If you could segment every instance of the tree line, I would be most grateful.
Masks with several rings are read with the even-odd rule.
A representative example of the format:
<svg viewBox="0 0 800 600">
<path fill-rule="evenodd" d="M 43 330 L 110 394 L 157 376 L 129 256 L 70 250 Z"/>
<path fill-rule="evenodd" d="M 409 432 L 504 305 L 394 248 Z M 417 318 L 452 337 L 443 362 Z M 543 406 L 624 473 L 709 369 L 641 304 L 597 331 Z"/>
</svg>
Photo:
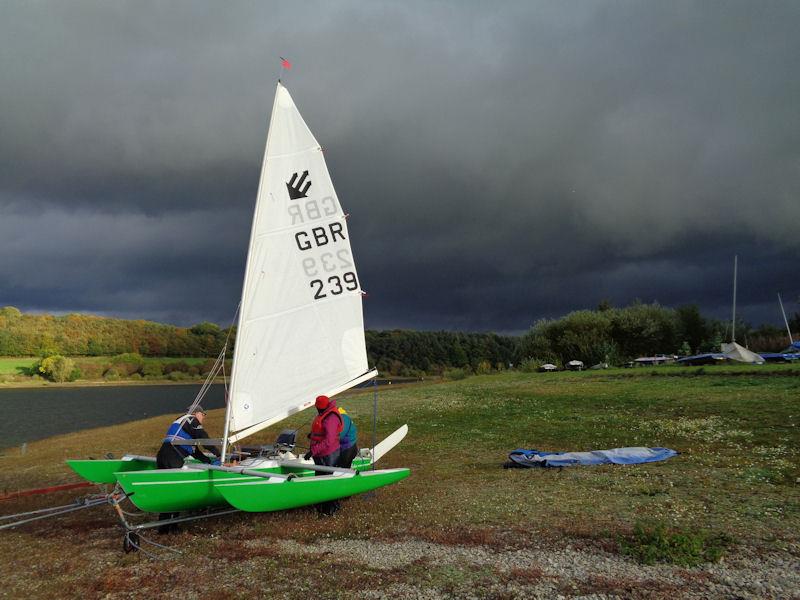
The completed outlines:
<svg viewBox="0 0 800 600">
<path fill-rule="evenodd" d="M 708 352 L 719 352 L 721 343 L 731 340 L 731 323 L 704 317 L 696 305 L 686 305 L 674 309 L 657 304 L 645 304 L 636 302 L 627 307 L 617 308 L 604 301 L 594 310 L 578 310 L 560 318 L 538 321 L 520 340 L 518 358 L 524 361 L 562 363 L 575 359 L 583 361 L 587 366 L 605 362 L 618 365 L 639 357 L 659 354 L 684 356 Z M 750 324 L 736 319 L 736 340 L 756 352 L 775 351 L 785 348 L 788 344 L 787 331 L 768 324 L 754 329 Z M 800 330 L 800 313 L 795 313 L 789 324 L 793 331 Z"/>
<path fill-rule="evenodd" d="M 570 360 L 580 360 L 589 365 L 603 362 L 621 364 L 639 356 L 662 354 L 684 355 L 718 350 L 721 342 L 729 340 L 731 324 L 703 316 L 695 304 L 673 308 L 637 302 L 629 306 L 616 308 L 604 301 L 596 309 L 574 311 L 560 318 L 538 321 L 525 335 L 513 336 L 496 334 L 399 330 L 365 332 L 369 363 L 383 373 L 404 376 L 439 374 L 454 368 L 466 372 L 483 372 L 518 367 L 529 370 L 547 361 L 561 365 Z M 78 314 L 59 316 L 25 314 L 11 306 L 0 310 L 0 356 L 63 356 L 83 357 L 133 354 L 145 357 L 216 357 L 229 337 L 229 352 L 235 342 L 235 328 L 227 330 L 207 321 L 187 328 L 140 320 L 125 320 Z M 756 351 L 778 350 L 788 345 L 786 331 L 770 325 L 754 328 L 743 322 L 736 324 L 737 340 Z M 800 331 L 800 313 L 795 313 L 789 323 L 793 331 Z"/>
<path fill-rule="evenodd" d="M 218 355 L 229 332 L 212 323 L 204 322 L 187 328 L 140 320 L 126 320 L 79 314 L 69 314 L 62 316 L 25 314 L 14 307 L 8 306 L 0 309 L 0 356 L 45 356 L 53 354 L 76 356 L 108 356 L 129 353 L 135 353 L 146 356 L 204 357 Z"/>
</svg>

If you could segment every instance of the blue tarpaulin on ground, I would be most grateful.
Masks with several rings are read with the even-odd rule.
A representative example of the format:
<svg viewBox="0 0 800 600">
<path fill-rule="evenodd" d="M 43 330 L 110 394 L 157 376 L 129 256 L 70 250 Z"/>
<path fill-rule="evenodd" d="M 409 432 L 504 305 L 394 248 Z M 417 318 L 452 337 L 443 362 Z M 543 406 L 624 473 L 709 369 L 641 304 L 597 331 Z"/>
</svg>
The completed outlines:
<svg viewBox="0 0 800 600">
<path fill-rule="evenodd" d="M 581 452 L 548 452 L 531 449 L 516 449 L 510 453 L 509 457 L 514 464 L 508 466 L 533 467 L 560 467 L 584 465 L 611 464 L 638 464 L 665 460 L 677 455 L 676 451 L 666 448 L 629 447 L 627 448 L 619 448 Z"/>
</svg>

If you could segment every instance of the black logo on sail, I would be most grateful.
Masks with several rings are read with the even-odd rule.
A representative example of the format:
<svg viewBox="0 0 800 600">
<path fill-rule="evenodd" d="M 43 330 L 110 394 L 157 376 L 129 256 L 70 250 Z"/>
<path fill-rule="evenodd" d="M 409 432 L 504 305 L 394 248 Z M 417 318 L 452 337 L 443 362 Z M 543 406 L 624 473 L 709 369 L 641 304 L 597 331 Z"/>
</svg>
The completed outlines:
<svg viewBox="0 0 800 600">
<path fill-rule="evenodd" d="M 298 181 L 298 174 L 294 173 L 289 182 L 286 183 L 289 195 L 291 200 L 307 197 L 307 193 L 311 185 L 311 180 L 306 181 L 308 174 L 308 170 L 304 170 Z"/>
</svg>

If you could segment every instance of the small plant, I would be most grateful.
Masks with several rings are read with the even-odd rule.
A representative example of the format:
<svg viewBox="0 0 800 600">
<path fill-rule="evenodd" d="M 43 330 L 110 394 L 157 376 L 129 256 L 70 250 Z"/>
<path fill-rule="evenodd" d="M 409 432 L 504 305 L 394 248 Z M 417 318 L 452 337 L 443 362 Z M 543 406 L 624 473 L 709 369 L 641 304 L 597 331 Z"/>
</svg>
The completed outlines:
<svg viewBox="0 0 800 600">
<path fill-rule="evenodd" d="M 151 379 L 161 378 L 163 376 L 163 372 L 162 367 L 160 363 L 156 361 L 152 361 L 145 364 L 142 370 L 144 377 Z"/>
<path fill-rule="evenodd" d="M 481 375 L 490 374 L 492 371 L 492 364 L 488 361 L 485 360 L 480 362 L 477 366 L 476 370 L 476 374 Z"/>
<path fill-rule="evenodd" d="M 111 367 L 103 373 L 103 378 L 108 381 L 115 381 L 121 379 L 121 374 L 119 370 L 115 367 Z"/>
<path fill-rule="evenodd" d="M 521 362 L 518 366 L 518 369 L 523 372 L 531 373 L 536 372 L 540 368 L 543 363 L 541 360 L 530 357 L 528 357 Z"/>
<path fill-rule="evenodd" d="M 732 543 L 732 539 L 725 534 L 715 534 L 701 530 L 694 531 L 677 529 L 668 529 L 664 523 L 658 523 L 650 526 L 636 522 L 632 536 L 619 539 L 620 552 L 644 564 L 650 565 L 661 562 L 687 566 L 695 566 L 708 562 L 718 562 L 726 550 Z"/>
<path fill-rule="evenodd" d="M 168 363 L 163 366 L 163 372 L 165 375 L 169 375 L 174 372 L 178 372 L 187 373 L 190 367 L 188 363 L 184 361 L 178 361 L 174 362 Z"/>
<path fill-rule="evenodd" d="M 443 375 L 446 379 L 455 380 L 463 380 L 468 376 L 468 372 L 465 369 L 459 368 L 455 369 L 450 369 L 445 371 Z"/>
</svg>

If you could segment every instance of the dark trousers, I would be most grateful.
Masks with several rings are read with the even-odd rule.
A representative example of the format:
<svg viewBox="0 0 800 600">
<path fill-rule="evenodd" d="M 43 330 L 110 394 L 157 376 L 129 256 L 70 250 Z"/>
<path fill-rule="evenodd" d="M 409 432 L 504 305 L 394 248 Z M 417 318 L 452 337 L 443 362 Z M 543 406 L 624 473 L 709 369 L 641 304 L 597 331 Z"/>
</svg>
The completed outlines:
<svg viewBox="0 0 800 600">
<path fill-rule="evenodd" d="M 338 449 L 328 455 L 324 456 L 315 456 L 313 457 L 315 464 L 326 466 L 337 466 L 337 461 L 339 460 L 340 452 Z M 317 511 L 323 515 L 330 516 L 339 510 L 340 504 L 338 500 L 333 500 L 320 503 L 316 505 Z M 315 472 L 315 476 L 331 475 L 329 473 L 321 472 Z"/>
<path fill-rule="evenodd" d="M 359 448 L 355 445 L 351 447 L 344 449 L 340 449 L 339 457 L 335 466 L 342 468 L 351 468 L 353 460 L 358 454 Z"/>
<path fill-rule="evenodd" d="M 176 447 L 169 443 L 163 443 L 157 454 L 156 459 L 158 469 L 164 469 L 181 468 L 184 464 L 184 457 Z M 170 525 L 163 525 L 158 528 L 158 533 L 172 533 L 178 531 L 178 524 L 172 524 Z M 166 520 L 178 517 L 179 513 L 160 513 L 158 521 Z"/>
</svg>

